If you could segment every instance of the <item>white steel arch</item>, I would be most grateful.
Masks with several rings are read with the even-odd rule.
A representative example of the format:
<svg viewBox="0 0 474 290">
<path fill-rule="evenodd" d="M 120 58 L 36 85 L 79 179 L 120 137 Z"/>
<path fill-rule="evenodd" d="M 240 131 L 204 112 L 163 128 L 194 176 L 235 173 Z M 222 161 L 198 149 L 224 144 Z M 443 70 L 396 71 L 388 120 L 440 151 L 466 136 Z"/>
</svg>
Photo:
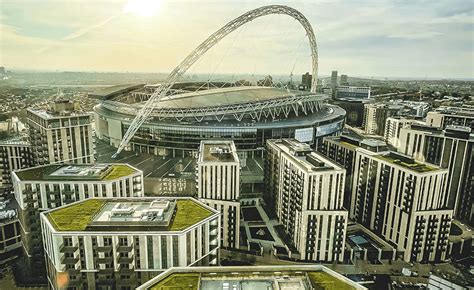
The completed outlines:
<svg viewBox="0 0 474 290">
<path fill-rule="evenodd" d="M 274 14 L 285 14 L 297 20 L 304 28 L 309 41 L 311 51 L 312 63 L 312 76 L 311 91 L 316 92 L 318 64 L 318 56 L 316 38 L 311 25 L 304 15 L 297 10 L 288 6 L 280 5 L 270 5 L 268 6 L 263 6 L 247 12 L 231 21 L 210 36 L 196 48 L 174 69 L 163 83 L 158 87 L 140 110 L 125 134 L 116 152 L 113 156 L 114 159 L 127 145 L 133 136 L 150 115 L 155 108 L 155 104 L 159 102 L 186 71 L 205 53 L 227 35 L 243 25 L 259 17 Z"/>
</svg>

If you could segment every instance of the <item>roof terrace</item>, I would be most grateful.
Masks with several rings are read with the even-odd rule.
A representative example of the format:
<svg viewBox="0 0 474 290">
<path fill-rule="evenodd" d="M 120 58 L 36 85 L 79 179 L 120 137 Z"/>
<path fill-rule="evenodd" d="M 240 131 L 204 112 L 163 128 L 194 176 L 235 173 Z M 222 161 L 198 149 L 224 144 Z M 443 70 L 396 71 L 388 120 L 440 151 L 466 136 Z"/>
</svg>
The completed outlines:
<svg viewBox="0 0 474 290">
<path fill-rule="evenodd" d="M 108 199 L 92 198 L 55 209 L 45 213 L 46 216 L 57 231 L 117 231 L 121 232 L 132 231 L 143 231 L 144 229 L 158 231 L 181 231 L 218 213 L 205 207 L 197 201 L 191 198 L 174 199 L 170 198 L 153 198 L 131 199 L 124 198 Z"/>
<path fill-rule="evenodd" d="M 431 172 L 439 169 L 440 168 L 433 165 L 429 165 L 425 163 L 420 163 L 409 157 L 395 152 L 390 151 L 388 154 L 376 155 L 375 157 L 381 160 L 389 163 L 398 165 L 416 172 L 421 173 Z"/>
<path fill-rule="evenodd" d="M 139 171 L 127 164 L 92 164 L 80 165 L 72 164 L 74 165 L 57 164 L 55 165 L 48 165 L 42 166 L 19 170 L 15 172 L 19 179 L 25 181 L 42 181 L 65 180 L 70 181 L 75 180 L 88 181 L 86 180 L 97 181 L 104 181 L 122 178 L 138 172 Z"/>
<path fill-rule="evenodd" d="M 342 289 L 353 290 L 366 288 L 331 270 L 323 266 L 318 265 L 304 266 L 299 265 L 291 266 L 262 266 L 240 267 L 208 267 L 174 268 L 170 269 L 137 288 L 141 290 L 149 289 L 154 290 L 177 289 L 209 290 L 234 289 L 249 290 L 254 289 L 277 290 L 287 290 L 298 289 L 302 290 L 317 289 Z"/>
<path fill-rule="evenodd" d="M 239 161 L 233 141 L 223 141 L 225 140 L 219 141 L 205 140 L 201 142 L 200 153 L 200 162 L 237 162 Z"/>
</svg>

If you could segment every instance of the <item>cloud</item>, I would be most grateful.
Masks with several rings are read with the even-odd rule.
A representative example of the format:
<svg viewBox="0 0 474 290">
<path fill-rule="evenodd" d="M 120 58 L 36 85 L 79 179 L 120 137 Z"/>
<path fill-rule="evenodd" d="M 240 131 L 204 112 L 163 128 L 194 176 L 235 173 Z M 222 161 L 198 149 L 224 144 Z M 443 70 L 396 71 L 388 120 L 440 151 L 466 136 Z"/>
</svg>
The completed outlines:
<svg viewBox="0 0 474 290">
<path fill-rule="evenodd" d="M 164 1 L 154 17 L 142 18 L 121 11 L 125 1 L 53 1 L 45 0 L 33 2 L 9 1 L 0 14 L 0 46 L 3 65 L 20 67 L 32 65 L 37 68 L 59 69 L 154 71 L 166 72 L 170 70 L 207 37 L 227 22 L 253 8 L 271 3 L 267 1 L 206 1 L 202 0 Z M 315 29 L 320 54 L 320 73 L 325 74 L 336 68 L 351 75 L 426 75 L 429 61 L 430 73 L 446 77 L 473 75 L 472 34 L 472 4 L 468 1 L 372 1 L 286 1 L 285 2 L 304 13 Z M 246 25 L 225 38 L 192 68 L 196 70 L 239 71 L 290 72 L 296 59 L 300 64 L 296 70 L 307 70 L 309 65 L 309 50 L 303 29 L 287 16 L 266 16 Z"/>
</svg>

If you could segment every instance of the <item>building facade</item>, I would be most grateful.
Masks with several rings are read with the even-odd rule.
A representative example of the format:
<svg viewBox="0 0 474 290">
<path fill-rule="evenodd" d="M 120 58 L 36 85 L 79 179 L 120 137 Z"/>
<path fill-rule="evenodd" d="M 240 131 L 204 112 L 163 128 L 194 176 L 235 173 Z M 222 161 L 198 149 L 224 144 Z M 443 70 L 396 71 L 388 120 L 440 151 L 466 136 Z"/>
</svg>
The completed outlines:
<svg viewBox="0 0 474 290">
<path fill-rule="evenodd" d="M 344 167 L 346 172 L 344 191 L 344 208 L 351 210 L 352 192 L 352 188 L 355 166 L 356 148 L 365 148 L 374 152 L 380 152 L 388 150 L 387 144 L 383 140 L 362 136 L 351 131 L 345 131 L 342 135 L 325 137 L 323 141 L 317 146 L 317 151 L 329 159 Z M 349 216 L 353 216 L 353 214 L 349 212 Z"/>
<path fill-rule="evenodd" d="M 397 148 L 401 146 L 400 133 L 402 128 L 408 125 L 413 123 L 418 124 L 423 124 L 423 122 L 412 119 L 408 119 L 403 117 L 390 117 L 386 119 L 384 138 L 387 143 Z"/>
<path fill-rule="evenodd" d="M 448 170 L 423 163 L 419 163 L 408 157 L 394 152 L 374 152 L 361 148 L 357 149 L 353 181 L 350 217 L 396 245 L 398 250 L 403 252 L 403 260 L 420 262 L 443 261 L 447 259 L 447 253 L 448 239 L 452 217 L 452 209 L 448 209 L 448 200 L 446 192 Z"/>
<path fill-rule="evenodd" d="M 441 107 L 433 111 L 427 113 L 426 120 L 426 124 L 430 126 L 441 128 L 445 128 L 449 125 L 470 127 L 468 128 L 474 129 L 474 108 L 465 106 L 463 107 Z"/>
<path fill-rule="evenodd" d="M 49 284 L 54 289 L 133 289 L 160 273 L 172 267 L 205 266 L 216 264 L 219 246 L 219 228 L 220 217 L 218 212 L 192 198 L 92 198 L 45 212 L 41 214 L 41 221 Z M 75 215 L 81 215 L 80 220 L 73 220 Z"/>
<path fill-rule="evenodd" d="M 231 248 L 239 248 L 240 226 L 240 161 L 233 141 L 217 140 L 206 140 L 201 142 L 197 164 L 197 195 L 198 199 L 211 207 L 221 212 L 222 216 L 221 229 L 221 243 L 222 247 Z"/>
<path fill-rule="evenodd" d="M 389 105 L 382 103 L 369 103 L 364 105 L 364 119 L 363 126 L 366 134 L 373 134 L 383 136 L 385 131 L 385 124 L 387 118 L 399 115 L 400 111 L 403 107 L 396 105 Z"/>
<path fill-rule="evenodd" d="M 444 130 L 433 127 L 413 124 L 400 130 L 400 145 L 396 149 L 404 154 L 412 156 L 417 160 L 430 163 L 449 169 L 448 180 L 448 203 L 450 207 L 454 209 L 454 213 L 455 217 L 474 225 L 474 136 L 471 128 L 467 127 L 453 126 L 448 125 Z"/>
<path fill-rule="evenodd" d="M 370 98 L 371 94 L 371 88 L 369 87 L 361 87 L 349 86 L 343 85 L 345 86 L 338 86 L 336 90 L 336 98 L 349 98 L 366 99 Z"/>
<path fill-rule="evenodd" d="M 24 249 L 28 257 L 36 256 L 42 254 L 42 244 L 40 231 L 39 216 L 40 212 L 92 197 L 143 197 L 143 172 L 127 164 L 63 165 L 47 165 L 19 170 L 12 173 L 15 200 L 18 205 L 18 214 L 22 232 L 22 241 Z"/>
<path fill-rule="evenodd" d="M 76 111 L 74 108 L 74 104 L 61 102 L 62 103 L 55 103 L 50 110 L 27 109 L 27 123 L 30 129 L 30 139 L 31 147 L 37 165 L 41 165 L 60 162 L 71 163 L 85 164 L 94 162 L 95 144 L 94 144 L 92 128 L 92 114 Z"/>
<path fill-rule="evenodd" d="M 291 139 L 270 140 L 267 144 L 268 155 L 280 156 L 272 161 L 277 163 L 269 166 L 270 171 L 266 174 L 272 177 L 272 181 L 279 184 L 272 186 L 279 191 L 273 191 L 276 213 L 279 221 L 283 226 L 300 255 L 302 260 L 319 261 L 327 261 L 342 262 L 344 253 L 345 234 L 348 212 L 343 206 L 345 169 L 312 151 L 308 145 Z M 278 166 L 277 172 L 271 170 Z"/>
<path fill-rule="evenodd" d="M 7 199 L 11 197 L 10 194 L 13 190 L 12 177 L 11 175 L 12 171 L 33 166 L 34 166 L 34 159 L 31 151 L 31 147 L 29 143 L 22 139 L 18 137 L 14 138 L 11 138 L 0 141 L 0 170 L 1 174 L 0 179 L 0 197 Z"/>
</svg>

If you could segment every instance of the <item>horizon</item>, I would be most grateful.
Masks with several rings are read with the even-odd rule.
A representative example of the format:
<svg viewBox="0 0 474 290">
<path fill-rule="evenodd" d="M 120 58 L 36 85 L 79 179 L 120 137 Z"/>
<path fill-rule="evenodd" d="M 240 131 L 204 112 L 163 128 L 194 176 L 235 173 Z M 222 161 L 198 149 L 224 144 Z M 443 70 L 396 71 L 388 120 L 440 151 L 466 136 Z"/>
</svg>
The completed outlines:
<svg viewBox="0 0 474 290">
<path fill-rule="evenodd" d="M 195 47 L 223 25 L 247 11 L 269 3 L 266 1 L 216 1 L 208 2 L 186 1 L 154 1 L 138 0 L 96 1 L 80 0 L 69 2 L 24 0 L 20 1 L 2 0 L 4 5 L 0 15 L 0 31 L 2 35 L 0 63 L 8 69 L 51 71 L 156 73 L 171 71 Z M 315 3 L 307 1 L 283 2 L 300 11 L 307 17 L 315 31 L 319 50 L 319 71 L 325 76 L 335 69 L 341 74 L 387 78 L 441 79 L 474 79 L 473 28 L 474 4 L 461 1 L 438 1 L 434 3 L 423 1 L 342 1 L 334 0 Z M 188 73 L 209 71 L 221 73 L 232 71 L 239 73 L 249 73 L 259 67 L 261 74 L 282 74 L 289 71 L 310 71 L 309 46 L 303 30 L 299 25 L 287 17 L 279 15 L 262 17 L 247 24 L 224 39 L 210 51 Z"/>
</svg>

